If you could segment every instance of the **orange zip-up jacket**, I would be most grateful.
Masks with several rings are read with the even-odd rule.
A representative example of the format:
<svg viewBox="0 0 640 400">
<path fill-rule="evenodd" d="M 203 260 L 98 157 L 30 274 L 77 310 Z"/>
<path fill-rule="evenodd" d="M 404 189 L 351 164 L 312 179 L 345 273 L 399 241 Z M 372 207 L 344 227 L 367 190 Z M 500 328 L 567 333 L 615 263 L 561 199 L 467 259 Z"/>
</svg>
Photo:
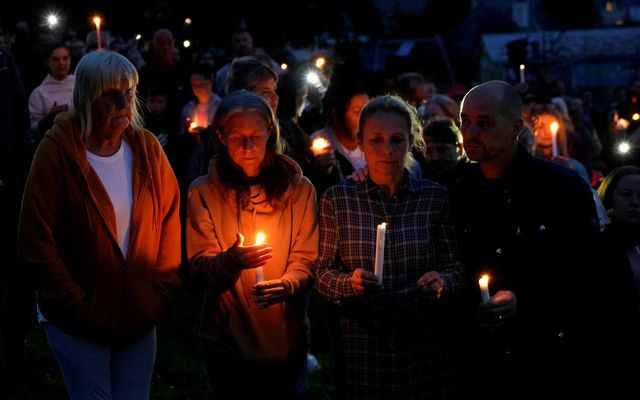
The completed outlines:
<svg viewBox="0 0 640 400">
<path fill-rule="evenodd" d="M 48 322 L 70 334 L 97 343 L 109 345 L 131 342 L 142 338 L 155 326 L 180 282 L 178 271 L 181 255 L 179 208 L 179 188 L 173 171 L 160 144 L 150 131 L 134 131 L 130 126 L 123 134 L 133 151 L 133 206 L 128 253 L 125 259 L 118 244 L 114 209 L 102 182 L 87 160 L 85 147 L 77 123 L 69 113 L 61 113 L 38 146 L 31 168 L 23 197 L 18 234 L 18 254 L 34 278 L 39 309 Z"/>
</svg>

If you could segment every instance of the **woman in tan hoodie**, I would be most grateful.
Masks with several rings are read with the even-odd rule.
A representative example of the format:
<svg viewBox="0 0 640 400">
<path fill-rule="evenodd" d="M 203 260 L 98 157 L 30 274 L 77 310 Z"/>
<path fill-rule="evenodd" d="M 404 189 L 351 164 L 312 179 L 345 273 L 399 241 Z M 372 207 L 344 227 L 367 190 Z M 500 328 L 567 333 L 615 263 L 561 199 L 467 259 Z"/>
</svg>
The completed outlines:
<svg viewBox="0 0 640 400">
<path fill-rule="evenodd" d="M 73 113 L 63 112 L 56 116 L 53 127 L 47 131 L 36 152 L 23 197 L 18 237 L 18 253 L 34 279 L 38 297 L 38 316 L 45 328 L 49 343 L 60 366 L 71 399 L 102 398 L 148 398 L 156 347 L 155 326 L 180 281 L 178 270 L 180 259 L 179 191 L 176 179 L 159 142 L 151 132 L 143 129 L 135 93 L 138 77 L 135 67 L 124 57 L 114 52 L 101 51 L 88 54 L 81 59 L 76 70 L 76 83 L 73 95 Z"/>
<path fill-rule="evenodd" d="M 206 283 L 206 293 L 201 322 L 200 348 L 204 355 L 210 382 L 217 398 L 248 398 L 258 395 L 281 399 L 294 397 L 295 383 L 306 361 L 307 343 L 305 316 L 305 297 L 312 285 L 311 267 L 317 256 L 318 234 L 315 189 L 294 161 L 280 153 L 278 124 L 269 105 L 260 95 L 242 89 L 229 95 L 221 102 L 212 125 L 217 148 L 217 157 L 212 160 L 208 174 L 197 179 L 192 183 L 189 194 L 187 225 L 187 251 L 192 275 Z M 266 237 L 265 244 L 259 244 L 258 232 Z"/>
</svg>

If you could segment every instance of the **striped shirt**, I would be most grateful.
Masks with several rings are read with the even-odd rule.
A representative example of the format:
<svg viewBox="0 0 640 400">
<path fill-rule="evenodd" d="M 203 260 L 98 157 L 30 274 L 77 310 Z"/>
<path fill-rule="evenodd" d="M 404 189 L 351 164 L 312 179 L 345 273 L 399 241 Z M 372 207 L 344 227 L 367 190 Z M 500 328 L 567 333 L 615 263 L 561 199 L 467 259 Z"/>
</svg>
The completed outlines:
<svg viewBox="0 0 640 400">
<path fill-rule="evenodd" d="M 344 181 L 326 191 L 320 201 L 320 252 L 314 270 L 316 276 L 315 289 L 320 296 L 335 304 L 339 320 L 336 345 L 337 389 L 339 396 L 347 398 L 404 398 L 450 398 L 454 396 L 452 365 L 453 358 L 446 342 L 449 323 L 444 304 L 461 292 L 462 268 L 450 212 L 447 191 L 444 186 L 425 180 L 417 180 L 405 171 L 405 181 L 397 193 L 390 198 L 370 180 L 364 182 Z M 387 222 L 384 263 L 381 293 L 355 297 L 350 285 L 351 273 L 358 268 L 374 271 L 376 228 L 381 222 Z M 417 288 L 418 279 L 428 271 L 438 271 L 445 280 L 444 296 L 438 301 L 429 301 Z"/>
</svg>

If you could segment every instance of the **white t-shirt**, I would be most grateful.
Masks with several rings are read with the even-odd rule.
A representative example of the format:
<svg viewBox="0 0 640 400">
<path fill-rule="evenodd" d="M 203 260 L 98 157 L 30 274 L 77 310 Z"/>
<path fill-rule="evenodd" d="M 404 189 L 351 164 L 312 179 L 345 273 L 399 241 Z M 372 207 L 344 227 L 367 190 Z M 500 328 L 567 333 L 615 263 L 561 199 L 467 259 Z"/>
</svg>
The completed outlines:
<svg viewBox="0 0 640 400">
<path fill-rule="evenodd" d="M 131 148 L 127 141 L 122 139 L 120 149 L 114 154 L 107 157 L 102 157 L 94 154 L 86 150 L 87 157 L 89 162 L 101 180 L 108 194 L 114 209 L 116 218 L 117 238 L 119 246 L 125 258 L 127 257 L 133 202 L 132 178 L 133 160 L 133 156 Z"/>
</svg>

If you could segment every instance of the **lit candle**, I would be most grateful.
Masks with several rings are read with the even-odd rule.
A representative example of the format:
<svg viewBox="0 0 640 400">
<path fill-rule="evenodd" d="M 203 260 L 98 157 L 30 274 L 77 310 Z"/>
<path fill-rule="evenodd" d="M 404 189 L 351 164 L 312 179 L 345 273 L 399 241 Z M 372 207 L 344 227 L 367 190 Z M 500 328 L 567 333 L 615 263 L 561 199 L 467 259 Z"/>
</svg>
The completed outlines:
<svg viewBox="0 0 640 400">
<path fill-rule="evenodd" d="M 377 277 L 379 282 L 382 283 L 383 271 L 384 255 L 386 228 L 387 223 L 383 222 L 377 226 L 376 235 L 376 246 L 375 257 L 374 272 Z"/>
<path fill-rule="evenodd" d="M 482 302 L 486 303 L 490 301 L 490 295 L 488 285 L 489 280 L 489 276 L 485 274 L 479 280 L 479 286 L 480 286 Z"/>
<path fill-rule="evenodd" d="M 640 120 L 640 114 L 638 113 L 634 113 L 632 116 L 632 120 L 635 121 L 636 121 Z"/>
<path fill-rule="evenodd" d="M 552 156 L 557 157 L 558 153 L 557 132 L 559 128 L 559 126 L 558 122 L 554 121 L 550 124 L 550 128 L 552 136 Z"/>
<path fill-rule="evenodd" d="M 261 266 L 256 268 L 256 283 L 258 283 L 264 280 L 264 274 L 263 267 Z M 265 234 L 261 232 L 257 232 L 255 241 L 254 245 L 259 245 L 264 243 L 266 239 L 266 238 Z"/>
<path fill-rule="evenodd" d="M 520 83 L 525 83 L 525 66 L 524 64 L 520 64 L 519 68 L 520 78 Z"/>
<path fill-rule="evenodd" d="M 313 140 L 312 145 L 312 150 L 315 156 L 317 156 L 325 153 L 329 147 L 331 145 L 330 144 L 326 138 L 322 137 L 318 137 Z"/>
<path fill-rule="evenodd" d="M 100 27 L 101 23 L 101 18 L 97 16 L 93 18 L 93 22 L 94 22 L 96 26 L 97 40 L 97 47 L 99 51 L 102 47 L 101 38 L 101 31 Z"/>
</svg>

